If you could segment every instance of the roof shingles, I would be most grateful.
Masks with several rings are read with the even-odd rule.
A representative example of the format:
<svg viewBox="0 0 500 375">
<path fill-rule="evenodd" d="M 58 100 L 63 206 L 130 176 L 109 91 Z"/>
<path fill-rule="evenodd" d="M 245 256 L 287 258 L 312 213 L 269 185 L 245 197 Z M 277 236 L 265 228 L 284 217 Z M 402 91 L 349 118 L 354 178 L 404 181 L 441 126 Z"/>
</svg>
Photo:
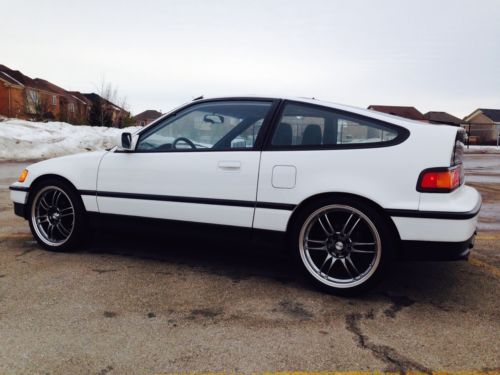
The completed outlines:
<svg viewBox="0 0 500 375">
<path fill-rule="evenodd" d="M 414 120 L 426 121 L 426 119 L 421 112 L 414 107 L 410 106 L 397 106 L 375 105 L 371 105 L 367 108 L 369 109 L 389 114 L 406 118 Z"/>
</svg>

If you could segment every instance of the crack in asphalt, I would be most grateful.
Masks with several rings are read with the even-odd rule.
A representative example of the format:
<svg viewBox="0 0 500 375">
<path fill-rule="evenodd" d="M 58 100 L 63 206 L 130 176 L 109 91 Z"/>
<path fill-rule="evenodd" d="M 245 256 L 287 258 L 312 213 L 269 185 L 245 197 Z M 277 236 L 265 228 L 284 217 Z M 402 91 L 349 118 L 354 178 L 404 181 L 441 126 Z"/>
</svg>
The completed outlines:
<svg viewBox="0 0 500 375">
<path fill-rule="evenodd" d="M 27 254 L 37 250 L 38 249 L 33 248 L 31 249 L 27 249 L 22 252 L 22 253 L 15 255 L 16 258 L 24 256 Z"/>
<path fill-rule="evenodd" d="M 358 347 L 371 351 L 374 356 L 388 365 L 388 369 L 385 371 L 396 371 L 403 373 L 409 370 L 414 370 L 426 373 L 432 373 L 432 371 L 424 366 L 406 357 L 399 353 L 393 348 L 386 345 L 381 345 L 370 342 L 369 337 L 363 333 L 359 322 L 364 319 L 372 320 L 375 318 L 373 310 L 371 310 L 365 314 L 355 313 L 346 315 L 346 329 L 355 335 Z"/>
<path fill-rule="evenodd" d="M 92 271 L 97 273 L 100 274 L 111 272 L 115 272 L 118 270 L 114 269 L 92 269 Z"/>
</svg>

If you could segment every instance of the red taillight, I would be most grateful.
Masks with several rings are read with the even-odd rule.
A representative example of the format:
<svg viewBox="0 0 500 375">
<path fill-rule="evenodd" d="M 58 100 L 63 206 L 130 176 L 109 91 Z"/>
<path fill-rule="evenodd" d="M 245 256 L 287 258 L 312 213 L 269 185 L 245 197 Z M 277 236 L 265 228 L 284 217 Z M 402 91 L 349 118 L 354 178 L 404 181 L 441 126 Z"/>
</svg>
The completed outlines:
<svg viewBox="0 0 500 375">
<path fill-rule="evenodd" d="M 423 171 L 420 176 L 418 186 L 418 190 L 424 192 L 449 192 L 453 190 L 459 186 L 461 182 L 461 175 L 462 165 L 452 167 L 443 169 L 431 169 Z"/>
</svg>

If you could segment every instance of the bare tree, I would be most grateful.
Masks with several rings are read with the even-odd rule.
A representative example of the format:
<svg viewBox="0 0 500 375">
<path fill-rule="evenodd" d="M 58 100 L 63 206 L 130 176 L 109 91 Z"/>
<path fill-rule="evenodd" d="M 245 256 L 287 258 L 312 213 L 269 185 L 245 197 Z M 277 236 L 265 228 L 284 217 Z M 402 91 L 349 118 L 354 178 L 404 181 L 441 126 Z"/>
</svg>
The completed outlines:
<svg viewBox="0 0 500 375">
<path fill-rule="evenodd" d="M 102 76 L 100 83 L 95 86 L 97 97 L 92 100 L 92 106 L 89 113 L 88 118 L 90 124 L 96 126 L 105 126 L 109 127 L 114 125 L 115 119 L 115 112 L 116 114 L 115 104 L 118 97 L 118 89 L 110 82 L 106 81 L 106 79 Z"/>
<path fill-rule="evenodd" d="M 123 123 L 123 120 L 129 117 L 128 104 L 125 96 L 121 97 L 118 93 L 118 87 L 109 82 L 103 77 L 97 89 L 100 103 L 95 103 L 96 107 L 93 112 L 95 117 L 99 117 L 97 123 L 101 126 L 108 126 L 117 125 L 121 127 Z"/>
</svg>

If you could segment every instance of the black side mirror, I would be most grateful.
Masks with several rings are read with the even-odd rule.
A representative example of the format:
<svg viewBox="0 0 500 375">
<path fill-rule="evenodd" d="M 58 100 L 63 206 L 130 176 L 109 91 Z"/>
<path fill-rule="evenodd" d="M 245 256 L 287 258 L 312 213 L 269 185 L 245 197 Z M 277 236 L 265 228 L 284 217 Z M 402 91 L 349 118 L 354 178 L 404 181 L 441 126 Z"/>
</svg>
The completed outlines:
<svg viewBox="0 0 500 375">
<path fill-rule="evenodd" d="M 121 134 L 121 148 L 125 150 L 131 150 L 132 148 L 132 137 L 131 133 L 127 132 L 125 132 Z"/>
</svg>

